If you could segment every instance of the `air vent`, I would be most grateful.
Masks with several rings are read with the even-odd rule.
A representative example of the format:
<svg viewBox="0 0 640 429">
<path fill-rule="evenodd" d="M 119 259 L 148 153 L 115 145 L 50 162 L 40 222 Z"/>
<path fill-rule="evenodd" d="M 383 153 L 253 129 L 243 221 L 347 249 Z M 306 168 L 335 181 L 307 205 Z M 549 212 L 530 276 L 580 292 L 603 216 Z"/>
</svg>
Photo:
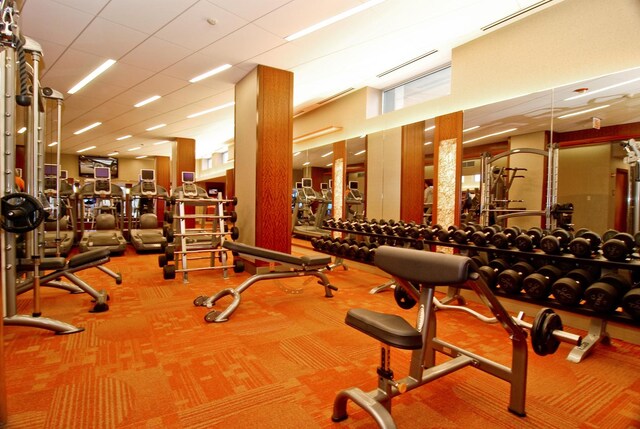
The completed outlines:
<svg viewBox="0 0 640 429">
<path fill-rule="evenodd" d="M 396 71 L 404 67 L 420 60 L 434 54 L 438 52 L 439 51 L 434 49 L 426 53 L 408 61 L 392 68 L 388 70 L 377 75 L 378 79 L 386 75 Z"/>
<path fill-rule="evenodd" d="M 543 0 L 528 7 L 522 9 L 512 14 L 502 18 L 488 25 L 481 28 L 482 31 L 486 31 L 492 28 L 502 24 L 515 18 L 521 15 L 529 12 L 535 9 L 553 1 L 554 0 Z"/>
<path fill-rule="evenodd" d="M 352 87 L 347 89 L 333 95 L 329 97 L 318 102 L 317 104 L 321 105 L 333 100 L 346 94 L 356 89 Z"/>
<path fill-rule="evenodd" d="M 462 167 L 474 167 L 475 165 L 475 161 L 463 161 L 462 163 Z"/>
</svg>

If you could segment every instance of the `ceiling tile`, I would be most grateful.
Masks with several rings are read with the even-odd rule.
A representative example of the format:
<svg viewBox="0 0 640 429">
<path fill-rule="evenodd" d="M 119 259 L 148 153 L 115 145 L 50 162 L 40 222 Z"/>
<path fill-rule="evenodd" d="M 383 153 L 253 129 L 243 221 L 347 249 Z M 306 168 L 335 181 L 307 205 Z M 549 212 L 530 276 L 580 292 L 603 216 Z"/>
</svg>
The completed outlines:
<svg viewBox="0 0 640 429">
<path fill-rule="evenodd" d="M 197 3 L 197 0 L 173 0 L 169 1 L 149 0 L 110 0 L 108 4 L 100 14 L 101 17 L 126 26 L 143 32 L 150 35 L 156 32 L 172 21 L 180 14 Z"/>
<path fill-rule="evenodd" d="M 129 28 L 102 18 L 98 17 L 83 31 L 73 43 L 72 48 L 89 53 L 100 52 L 100 54 L 117 60 L 130 51 L 149 37 L 147 34 Z"/>
<path fill-rule="evenodd" d="M 269 51 L 281 45 L 287 43 L 284 39 L 266 31 L 256 25 L 250 24 L 232 33 L 201 50 L 199 54 L 209 58 L 216 59 L 233 65 L 241 63 L 250 59 L 264 52 Z"/>
<path fill-rule="evenodd" d="M 97 14 L 110 0 L 54 0 L 55 2 L 86 12 L 93 14 Z"/>
<path fill-rule="evenodd" d="M 190 55 L 192 51 L 183 47 L 174 44 L 155 37 L 150 37 L 120 60 L 122 63 L 157 72 L 162 70 L 176 63 Z"/>
<path fill-rule="evenodd" d="M 93 19 L 93 15 L 69 7 L 49 0 L 31 0 L 25 4 L 21 13 L 19 23 L 22 33 L 40 42 L 44 40 L 64 45 L 70 44 L 83 30 Z"/>
<path fill-rule="evenodd" d="M 154 36 L 171 42 L 195 51 L 199 50 L 247 24 L 246 21 L 233 14 L 204 0 L 199 1 L 199 2 L 179 16 L 160 30 Z M 208 24 L 207 19 L 212 19 L 216 21 L 215 25 Z"/>
<path fill-rule="evenodd" d="M 241 1 L 235 0 L 207 0 L 212 4 L 219 6 L 235 14 L 248 21 L 252 21 L 290 2 L 292 0 L 245 0 Z"/>
</svg>

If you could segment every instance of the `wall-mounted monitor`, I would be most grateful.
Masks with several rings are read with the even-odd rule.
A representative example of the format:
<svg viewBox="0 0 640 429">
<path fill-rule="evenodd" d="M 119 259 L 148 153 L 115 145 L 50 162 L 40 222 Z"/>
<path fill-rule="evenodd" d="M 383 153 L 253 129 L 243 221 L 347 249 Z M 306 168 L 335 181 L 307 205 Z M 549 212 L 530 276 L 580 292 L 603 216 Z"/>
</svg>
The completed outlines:
<svg viewBox="0 0 640 429">
<path fill-rule="evenodd" d="M 118 178 L 118 159 L 110 157 L 105 157 L 89 156 L 81 155 L 79 158 L 79 177 L 94 177 L 94 168 L 99 167 L 105 167 L 110 169 L 110 178 Z"/>
<path fill-rule="evenodd" d="M 97 179 L 109 179 L 111 178 L 110 174 L 112 170 L 108 167 L 95 167 L 94 170 L 94 178 Z"/>
<path fill-rule="evenodd" d="M 349 189 L 356 190 L 358 189 L 358 182 L 356 181 L 349 181 Z"/>
<path fill-rule="evenodd" d="M 140 172 L 140 177 L 142 181 L 155 181 L 155 170 L 151 169 L 141 169 Z"/>
<path fill-rule="evenodd" d="M 195 173 L 193 172 L 182 172 L 182 182 L 192 183 L 195 182 Z"/>
<path fill-rule="evenodd" d="M 328 183 L 321 183 L 321 190 L 328 190 L 329 188 L 329 187 Z"/>
<path fill-rule="evenodd" d="M 302 187 L 305 188 L 312 188 L 312 179 L 310 178 L 302 178 Z"/>
<path fill-rule="evenodd" d="M 44 176 L 47 177 L 52 177 L 56 178 L 58 173 L 58 165 L 56 164 L 44 164 Z"/>
</svg>

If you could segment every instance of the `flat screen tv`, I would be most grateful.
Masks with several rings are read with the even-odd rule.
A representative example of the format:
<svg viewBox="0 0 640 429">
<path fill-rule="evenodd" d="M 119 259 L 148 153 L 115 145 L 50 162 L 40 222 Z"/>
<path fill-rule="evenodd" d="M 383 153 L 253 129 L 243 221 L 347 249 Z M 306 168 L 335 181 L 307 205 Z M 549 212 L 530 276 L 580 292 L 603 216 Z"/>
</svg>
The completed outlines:
<svg viewBox="0 0 640 429">
<path fill-rule="evenodd" d="M 118 159 L 110 157 L 106 157 L 92 156 L 81 155 L 79 158 L 79 173 L 80 177 L 87 177 L 94 178 L 94 167 L 108 167 L 110 171 L 111 178 L 118 178 Z"/>
</svg>

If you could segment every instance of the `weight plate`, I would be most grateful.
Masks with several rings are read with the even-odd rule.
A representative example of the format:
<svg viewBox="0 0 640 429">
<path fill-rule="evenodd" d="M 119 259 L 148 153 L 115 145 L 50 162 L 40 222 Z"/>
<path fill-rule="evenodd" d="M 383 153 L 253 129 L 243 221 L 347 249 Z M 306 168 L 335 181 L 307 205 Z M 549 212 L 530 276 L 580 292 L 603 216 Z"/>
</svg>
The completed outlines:
<svg viewBox="0 0 640 429">
<path fill-rule="evenodd" d="M 542 328 L 544 343 L 545 354 L 552 354 L 556 352 L 559 347 L 560 341 L 552 334 L 556 330 L 562 331 L 563 327 L 560 316 L 553 312 L 546 315 Z"/>
<path fill-rule="evenodd" d="M 591 231 L 587 228 L 581 228 L 576 231 L 574 235 L 576 237 L 580 237 L 585 233 Z"/>
<path fill-rule="evenodd" d="M 630 234 L 626 233 L 618 233 L 611 239 L 621 240 L 625 245 L 629 251 L 630 252 L 632 251 L 635 246 L 635 241 L 634 237 Z"/>
<path fill-rule="evenodd" d="M 609 229 L 602 235 L 602 239 L 604 242 L 608 241 L 620 232 L 616 231 L 618 230 Z"/>
<path fill-rule="evenodd" d="M 0 201 L 2 218 L 1 225 L 4 230 L 14 233 L 22 233 L 34 230 L 42 223 L 45 218 L 45 213 L 41 202 L 34 197 L 26 193 L 11 193 L 2 197 Z"/>
<path fill-rule="evenodd" d="M 551 288 L 554 298 L 560 303 L 567 306 L 574 306 L 579 304 L 582 297 L 583 289 L 582 284 L 573 279 L 568 277 L 564 277 L 556 281 Z"/>
<path fill-rule="evenodd" d="M 399 307 L 405 309 L 410 309 L 414 307 L 417 303 L 417 301 L 409 295 L 407 291 L 401 286 L 396 284 L 394 288 L 394 298 Z"/>
<path fill-rule="evenodd" d="M 535 353 L 541 356 L 547 355 L 552 350 L 554 345 L 552 341 L 554 338 L 550 333 L 550 329 L 558 325 L 558 320 L 554 320 L 553 322 L 548 321 L 549 318 L 555 316 L 559 318 L 550 308 L 542 308 L 537 314 L 532 325 L 531 332 L 531 337 L 532 347 Z"/>
</svg>

